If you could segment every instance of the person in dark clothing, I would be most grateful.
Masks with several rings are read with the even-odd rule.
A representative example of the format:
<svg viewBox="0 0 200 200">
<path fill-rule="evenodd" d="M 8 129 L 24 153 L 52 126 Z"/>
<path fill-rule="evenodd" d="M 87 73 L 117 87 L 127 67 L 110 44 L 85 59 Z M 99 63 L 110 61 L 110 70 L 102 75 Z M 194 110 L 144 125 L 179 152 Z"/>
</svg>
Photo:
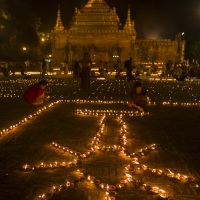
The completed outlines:
<svg viewBox="0 0 200 200">
<path fill-rule="evenodd" d="M 79 78 L 80 69 L 80 65 L 78 60 L 76 60 L 74 64 L 74 78 Z"/>
<path fill-rule="evenodd" d="M 124 65 L 127 71 L 127 82 L 129 82 L 134 79 L 134 75 L 132 73 L 133 69 L 132 62 L 132 57 L 130 57 L 130 59 L 125 61 Z"/>
<path fill-rule="evenodd" d="M 142 86 L 141 82 L 137 81 L 136 81 L 133 87 L 133 88 L 129 94 L 129 99 L 128 103 L 129 107 L 138 109 L 139 111 L 144 112 L 146 108 L 146 106 L 148 102 L 147 93 L 146 89 Z"/>
<path fill-rule="evenodd" d="M 5 77 L 8 77 L 9 75 L 8 63 L 6 62 L 1 62 L 0 65 L 0 67 Z"/>
<path fill-rule="evenodd" d="M 81 80 L 81 89 L 84 90 L 88 90 L 90 87 L 90 74 L 92 61 L 91 60 L 90 54 L 87 52 L 85 52 L 82 60 L 82 65 Z"/>
<path fill-rule="evenodd" d="M 42 61 L 42 76 L 44 76 L 48 73 L 47 72 L 46 62 L 44 58 Z"/>
</svg>

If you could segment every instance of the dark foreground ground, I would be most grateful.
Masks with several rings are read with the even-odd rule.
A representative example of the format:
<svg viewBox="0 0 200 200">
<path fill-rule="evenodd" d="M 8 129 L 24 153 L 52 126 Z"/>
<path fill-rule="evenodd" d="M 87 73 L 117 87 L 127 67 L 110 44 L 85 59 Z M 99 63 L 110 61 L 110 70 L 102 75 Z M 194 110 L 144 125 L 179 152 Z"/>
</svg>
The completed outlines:
<svg viewBox="0 0 200 200">
<path fill-rule="evenodd" d="M 118 200 L 151 200 L 155 199 L 194 200 L 200 199 L 199 183 L 200 165 L 200 109 L 199 105 L 200 95 L 200 87 L 199 82 L 188 82 L 180 83 L 176 82 L 142 81 L 148 90 L 151 103 L 148 107 L 149 114 L 142 117 L 136 116 L 124 116 L 123 120 L 127 126 L 126 135 L 127 139 L 126 152 L 131 153 L 135 152 L 140 165 L 132 165 L 133 159 L 126 156 L 118 151 L 103 149 L 102 151 L 96 150 L 84 159 L 78 159 L 78 164 L 71 166 L 58 166 L 65 162 L 74 162 L 77 157 L 74 153 L 82 154 L 90 149 L 92 141 L 99 131 L 102 115 L 81 115 L 76 113 L 76 109 L 110 112 L 126 112 L 131 111 L 126 104 L 127 94 L 130 88 L 125 81 L 108 80 L 102 81 L 92 80 L 91 90 L 83 92 L 79 90 L 79 81 L 71 79 L 49 79 L 49 85 L 46 92 L 51 98 L 48 103 L 40 107 L 30 107 L 24 103 L 22 97 L 24 89 L 30 84 L 39 80 L 36 79 L 0 79 L 0 132 L 5 132 L 0 139 L 0 199 L 9 200 L 38 199 L 39 195 L 46 194 L 49 199 L 86 200 L 103 200 L 107 197 L 105 189 L 100 188 L 98 183 L 105 183 L 109 185 L 115 185 L 124 179 L 125 173 L 132 174 L 132 180 L 119 190 L 109 191 L 111 196 Z M 121 125 L 116 116 L 107 115 L 104 130 L 101 136 L 99 147 L 120 146 L 120 131 Z M 166 191 L 169 197 L 163 198 L 156 193 L 149 192 L 154 185 Z M 154 151 L 144 151 L 144 156 L 141 155 L 139 150 L 155 143 L 159 147 Z M 53 147 L 51 142 L 55 142 L 64 147 L 70 148 L 71 153 Z M 26 123 L 22 123 L 11 130 L 5 131 L 25 118 L 28 119 Z M 26 170 L 22 168 L 25 164 L 39 168 L 34 170 Z M 94 184 L 87 180 L 89 175 L 95 177 Z M 174 173 L 175 178 L 170 178 L 169 173 Z M 81 168 L 83 175 L 76 171 Z M 148 166 L 148 170 L 144 170 L 143 165 Z M 126 170 L 127 165 L 132 170 Z M 143 184 L 148 184 L 146 189 Z M 53 106 L 47 107 L 53 102 Z M 61 192 L 57 191 L 61 186 Z M 183 175 L 188 177 L 184 180 Z M 55 103 L 58 99 L 62 101 Z"/>
</svg>

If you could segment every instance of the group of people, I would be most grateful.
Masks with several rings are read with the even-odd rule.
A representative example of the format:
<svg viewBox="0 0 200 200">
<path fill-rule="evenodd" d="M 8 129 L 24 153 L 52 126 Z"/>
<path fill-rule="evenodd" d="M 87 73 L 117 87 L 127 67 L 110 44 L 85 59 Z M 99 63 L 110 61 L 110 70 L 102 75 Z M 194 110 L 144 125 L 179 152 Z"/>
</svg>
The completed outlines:
<svg viewBox="0 0 200 200">
<path fill-rule="evenodd" d="M 26 61 L 14 62 L 4 61 L 0 62 L 0 68 L 3 73 L 4 76 L 7 77 L 10 75 L 15 75 L 18 70 L 21 72 L 21 75 L 26 75 L 26 69 L 29 67 L 30 63 L 27 59 Z"/>
<path fill-rule="evenodd" d="M 39 82 L 29 86 L 25 92 L 24 95 L 24 99 L 27 104 L 34 105 L 40 105 L 42 104 L 50 98 L 46 97 L 45 98 L 45 94 L 44 90 L 46 87 L 48 83 L 47 81 L 43 79 L 44 80 L 39 81 Z M 84 90 L 86 90 L 90 88 L 90 75 L 91 61 L 90 54 L 86 52 L 85 51 L 82 61 L 82 69 L 81 84 L 81 88 Z"/>
<path fill-rule="evenodd" d="M 48 82 L 47 81 L 43 79 L 37 83 L 30 85 L 27 89 L 24 94 L 24 99 L 27 104 L 34 105 L 40 105 L 47 101 L 48 101 L 49 98 L 45 96 L 45 92 L 44 91 L 47 86 Z M 128 106 L 137 110 L 144 112 L 147 104 L 147 94 L 146 90 L 142 85 L 140 81 L 135 81 L 135 82 L 128 96 Z M 81 81 L 80 85 L 82 90 L 88 90 L 90 87 L 90 77 L 91 67 L 92 63 L 90 55 L 88 52 L 85 52 L 81 61 L 82 65 L 81 76 Z M 133 58 L 130 58 L 128 63 L 126 67 L 127 67 L 127 81 L 129 81 L 133 78 L 131 78 L 132 72 L 129 68 L 131 65 L 131 59 Z"/>
<path fill-rule="evenodd" d="M 24 100 L 27 104 L 35 106 L 40 105 L 49 100 L 49 99 L 50 98 L 45 96 L 45 91 L 44 91 L 47 86 L 48 82 L 47 81 L 43 79 L 37 83 L 35 83 L 29 86 L 25 92 L 24 95 Z M 137 81 L 136 81 L 133 87 L 128 96 L 128 106 L 133 109 L 140 110 L 138 111 L 144 112 L 146 108 L 147 102 L 148 104 L 147 92 L 145 88 L 143 86 L 141 82 Z M 83 72 L 87 78 L 88 79 L 89 70 L 87 65 L 83 71 Z M 89 87 L 89 82 L 85 80 L 84 79 L 85 82 L 83 84 L 83 88 L 88 87 Z M 88 55 L 85 55 L 85 61 L 88 65 Z"/>
<path fill-rule="evenodd" d="M 195 76 L 198 77 L 198 72 L 199 74 L 200 69 L 199 65 L 197 63 L 193 62 L 189 64 L 187 64 L 184 62 L 180 64 L 176 63 L 174 63 L 170 60 L 169 59 L 165 66 L 165 72 L 162 72 L 162 73 L 160 77 L 163 78 L 174 78 L 178 81 L 184 81 L 186 77 L 187 78 L 192 81 Z"/>
</svg>

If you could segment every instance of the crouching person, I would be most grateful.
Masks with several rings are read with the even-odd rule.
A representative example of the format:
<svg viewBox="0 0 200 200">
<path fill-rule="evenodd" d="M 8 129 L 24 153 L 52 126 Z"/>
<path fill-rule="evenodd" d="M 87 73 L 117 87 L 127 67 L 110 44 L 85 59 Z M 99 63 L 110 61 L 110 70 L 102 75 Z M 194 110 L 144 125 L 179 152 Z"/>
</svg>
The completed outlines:
<svg viewBox="0 0 200 200">
<path fill-rule="evenodd" d="M 45 93 L 44 90 L 46 87 L 48 83 L 46 80 L 41 80 L 40 82 L 36 83 L 33 84 L 28 87 L 24 94 L 24 99 L 27 104 L 34 105 L 40 105 L 44 103 L 46 101 L 48 101 L 48 97 L 45 97 Z"/>
<path fill-rule="evenodd" d="M 146 89 L 142 86 L 141 82 L 137 81 L 136 81 L 133 87 L 133 88 L 129 94 L 129 99 L 128 103 L 129 107 L 133 108 L 142 112 L 145 112 L 146 106 L 148 102 L 148 99 Z"/>
</svg>

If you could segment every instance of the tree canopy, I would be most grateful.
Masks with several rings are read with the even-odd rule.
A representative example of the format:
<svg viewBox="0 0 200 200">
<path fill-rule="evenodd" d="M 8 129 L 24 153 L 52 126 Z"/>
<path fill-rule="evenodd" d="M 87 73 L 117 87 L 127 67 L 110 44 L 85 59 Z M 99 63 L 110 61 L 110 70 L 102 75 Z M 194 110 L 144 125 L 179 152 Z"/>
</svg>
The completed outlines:
<svg viewBox="0 0 200 200">
<path fill-rule="evenodd" d="M 34 13 L 26 2 L 22 0 L 15 1 L 15 0 L 6 1 L 4 0 L 0 0 L 1 5 L 0 14 L 0 60 L 22 60 L 27 58 L 27 56 L 32 57 L 29 59 L 37 59 L 38 55 L 37 54 L 39 43 L 40 43 L 39 32 L 40 24 L 41 26 L 40 20 Z M 26 47 L 28 53 L 25 55 L 22 49 L 24 47 Z"/>
</svg>

